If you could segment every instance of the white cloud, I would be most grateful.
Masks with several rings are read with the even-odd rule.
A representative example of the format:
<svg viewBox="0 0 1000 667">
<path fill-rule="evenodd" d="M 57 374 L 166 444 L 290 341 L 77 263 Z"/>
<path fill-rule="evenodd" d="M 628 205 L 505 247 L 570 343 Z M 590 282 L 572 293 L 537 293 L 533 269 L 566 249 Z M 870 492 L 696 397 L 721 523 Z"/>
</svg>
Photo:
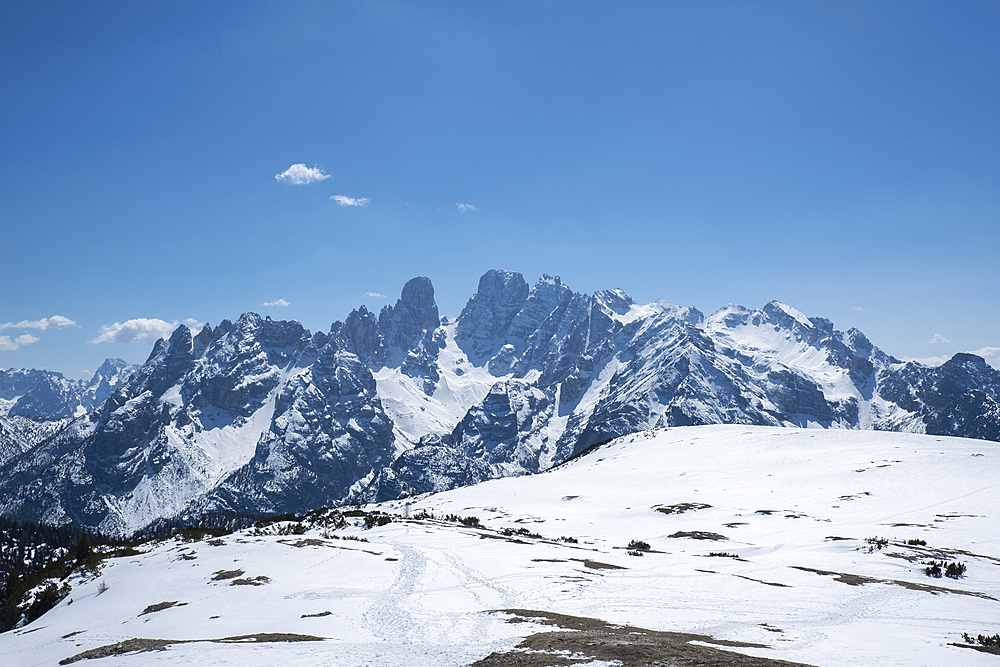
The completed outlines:
<svg viewBox="0 0 1000 667">
<path fill-rule="evenodd" d="M 304 163 L 293 164 L 293 165 L 283 172 L 275 175 L 275 179 L 279 182 L 295 185 L 304 185 L 322 181 L 332 177 L 317 167 L 311 168 L 307 167 Z"/>
<path fill-rule="evenodd" d="M 970 352 L 982 357 L 993 367 L 1000 369 L 1000 347 L 984 347 Z"/>
<path fill-rule="evenodd" d="M 286 307 L 290 305 L 290 302 L 280 298 L 274 301 L 263 302 L 262 306 L 267 307 Z"/>
<path fill-rule="evenodd" d="M 903 361 L 910 362 L 910 361 L 919 363 L 927 366 L 936 367 L 942 365 L 952 357 L 949 356 L 941 356 L 937 357 L 915 358 L 904 358 Z"/>
<path fill-rule="evenodd" d="M 358 198 L 354 198 L 343 195 L 336 195 L 330 198 L 336 201 L 341 206 L 365 207 L 370 204 L 370 200 L 364 197 Z"/>
<path fill-rule="evenodd" d="M 386 298 L 386 296 L 377 292 L 372 292 L 370 291 L 365 293 L 366 298 L 367 297 L 374 298 Z"/>
<path fill-rule="evenodd" d="M 951 343 L 952 341 L 939 334 L 936 333 L 929 342 L 929 344 Z"/>
<path fill-rule="evenodd" d="M 76 325 L 75 321 L 60 315 L 55 315 L 49 318 L 43 318 L 31 321 L 25 320 L 15 323 L 10 322 L 0 323 L 0 330 L 9 328 L 18 329 L 33 329 L 46 330 L 51 327 L 53 328 L 62 329 Z"/>
<path fill-rule="evenodd" d="M 472 212 L 476 212 L 477 208 L 472 204 L 460 203 L 455 203 L 456 207 L 458 208 L 461 213 Z"/>
<path fill-rule="evenodd" d="M 176 320 L 169 322 L 155 318 L 136 318 L 120 323 L 116 322 L 109 325 L 102 325 L 98 336 L 89 342 L 96 344 L 101 343 L 116 343 L 121 344 L 146 343 L 159 338 L 167 338 L 181 322 Z M 200 328 L 204 324 L 189 318 L 183 321 L 184 324 L 194 329 Z"/>
<path fill-rule="evenodd" d="M 12 339 L 11 337 L 6 335 L 0 336 L 0 351 L 11 351 L 16 350 L 23 346 L 29 345 L 39 341 L 39 338 L 29 334 L 24 334 Z"/>
</svg>

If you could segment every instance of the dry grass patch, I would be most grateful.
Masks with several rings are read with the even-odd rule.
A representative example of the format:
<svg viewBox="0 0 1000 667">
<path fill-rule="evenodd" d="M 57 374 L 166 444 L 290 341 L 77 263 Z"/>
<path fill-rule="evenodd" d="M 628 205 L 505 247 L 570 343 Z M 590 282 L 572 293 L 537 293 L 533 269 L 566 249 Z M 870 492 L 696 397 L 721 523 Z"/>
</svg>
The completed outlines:
<svg viewBox="0 0 1000 667">
<path fill-rule="evenodd" d="M 166 601 L 147 606 L 139 615 L 140 616 L 161 611 L 176 606 L 184 606 L 189 604 L 185 602 L 171 601 Z"/>
<path fill-rule="evenodd" d="M 65 665 L 88 659 L 96 659 L 113 656 L 154 651 L 165 651 L 170 645 L 178 644 L 204 642 L 217 643 L 259 643 L 282 642 L 321 641 L 326 638 L 316 636 L 287 633 L 256 633 L 258 634 L 235 636 L 218 639 L 196 640 L 172 640 L 139 638 L 129 639 L 124 641 L 87 650 L 61 660 L 58 664 Z"/>
</svg>

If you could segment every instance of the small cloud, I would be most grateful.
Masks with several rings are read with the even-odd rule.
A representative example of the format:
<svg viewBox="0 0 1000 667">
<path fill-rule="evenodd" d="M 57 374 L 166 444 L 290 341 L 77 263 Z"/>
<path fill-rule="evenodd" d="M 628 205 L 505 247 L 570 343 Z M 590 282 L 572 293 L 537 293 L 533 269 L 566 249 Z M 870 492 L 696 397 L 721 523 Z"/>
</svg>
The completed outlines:
<svg viewBox="0 0 1000 667">
<path fill-rule="evenodd" d="M 146 343 L 159 338 L 167 338 L 181 322 L 177 320 L 170 322 L 154 318 L 136 318 L 120 323 L 116 322 L 109 325 L 102 325 L 98 336 L 89 342 L 94 344 L 103 343 L 131 344 L 136 343 Z M 191 328 L 200 328 L 203 324 L 190 318 L 182 322 Z"/>
<path fill-rule="evenodd" d="M 293 185 L 304 185 L 322 181 L 332 177 L 317 167 L 312 168 L 306 167 L 305 163 L 298 163 L 293 165 L 283 172 L 275 175 L 275 179 L 281 183 L 287 183 Z"/>
<path fill-rule="evenodd" d="M 93 372 L 88 369 L 80 369 L 80 374 L 84 379 L 88 379 L 92 377 L 93 376 Z"/>
<path fill-rule="evenodd" d="M 477 208 L 472 204 L 460 203 L 455 203 L 456 207 L 458 208 L 461 213 L 472 212 L 476 212 Z"/>
<path fill-rule="evenodd" d="M 365 293 L 365 296 L 371 298 L 386 298 L 386 296 L 377 292 L 372 292 L 370 291 Z"/>
<path fill-rule="evenodd" d="M 23 346 L 29 345 L 39 341 L 39 338 L 29 334 L 25 334 L 12 339 L 10 336 L 4 335 L 0 336 L 0 351 L 11 351 L 16 350 Z"/>
<path fill-rule="evenodd" d="M 34 321 L 25 320 L 15 323 L 10 322 L 0 323 L 0 331 L 7 328 L 20 329 L 33 329 L 46 330 L 50 328 L 62 329 L 76 325 L 75 321 L 60 315 L 55 315 L 49 318 L 42 318 Z"/>
<path fill-rule="evenodd" d="M 939 334 L 935 333 L 929 342 L 929 344 L 951 343 L 952 341 Z"/>
<path fill-rule="evenodd" d="M 288 307 L 290 304 L 290 302 L 280 298 L 274 301 L 269 301 L 263 302 L 262 306 L 267 307 Z"/>
<path fill-rule="evenodd" d="M 364 197 L 358 198 L 354 198 L 343 195 L 336 195 L 331 197 L 331 199 L 337 202 L 340 206 L 349 207 L 366 207 L 370 204 L 370 200 Z"/>
<path fill-rule="evenodd" d="M 867 308 L 860 306 L 854 306 L 851 310 L 858 312 L 873 312 L 873 310 L 869 308 Z"/>
</svg>

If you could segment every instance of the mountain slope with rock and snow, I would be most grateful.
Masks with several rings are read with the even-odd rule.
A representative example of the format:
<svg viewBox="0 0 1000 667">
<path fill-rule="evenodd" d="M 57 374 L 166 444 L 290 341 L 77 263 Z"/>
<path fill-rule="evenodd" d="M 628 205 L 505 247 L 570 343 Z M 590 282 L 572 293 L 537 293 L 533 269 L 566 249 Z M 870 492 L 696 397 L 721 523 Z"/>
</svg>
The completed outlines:
<svg viewBox="0 0 1000 667">
<path fill-rule="evenodd" d="M 362 306 L 325 333 L 249 313 L 195 333 L 183 326 L 156 344 L 147 362 L 118 386 L 93 391 L 93 401 L 109 393 L 87 413 L 50 428 L 0 421 L 0 513 L 11 519 L 90 527 L 125 535 L 163 519 L 192 520 L 211 512 L 280 513 L 345 502 L 381 501 L 503 477 L 538 473 L 606 439 L 650 428 L 718 423 L 841 429 L 875 429 L 1000 440 L 1000 373 L 975 355 L 959 354 L 938 368 L 901 362 L 878 349 L 859 330 L 837 331 L 829 320 L 809 316 L 776 301 L 757 310 L 731 305 L 707 317 L 696 309 L 659 301 L 641 306 L 619 289 L 579 295 L 555 277 L 544 276 L 531 288 L 519 273 L 488 271 L 461 314 L 453 320 L 440 317 L 429 278 L 416 278 L 405 284 L 399 300 L 376 315 Z"/>
<path fill-rule="evenodd" d="M 10 369 L 0 371 L 0 417 L 26 417 L 37 421 L 67 418 L 82 415 L 96 407 L 127 381 L 138 368 L 119 359 L 106 359 L 90 379 L 78 381 L 66 379 L 59 373 L 40 370 Z"/>
<path fill-rule="evenodd" d="M 655 429 L 621 437 L 541 474 L 499 479 L 450 491 L 343 511 L 326 510 L 217 537 L 185 535 L 148 542 L 105 562 L 98 573 L 73 575 L 68 596 L 41 618 L 0 636 L 0 653 L 23 667 L 75 662 L 111 655 L 121 667 L 195 662 L 250 667 L 261 664 L 469 665 L 554 664 L 574 654 L 574 664 L 643 664 L 655 658 L 666 664 L 737 664 L 877 665 L 905 667 L 994 664 L 996 656 L 978 651 L 962 637 L 1000 633 L 1000 509 L 998 505 L 1000 445 L 990 441 L 864 430 L 715 425 Z M 965 572 L 954 578 L 925 574 L 931 562 L 964 564 Z"/>
</svg>

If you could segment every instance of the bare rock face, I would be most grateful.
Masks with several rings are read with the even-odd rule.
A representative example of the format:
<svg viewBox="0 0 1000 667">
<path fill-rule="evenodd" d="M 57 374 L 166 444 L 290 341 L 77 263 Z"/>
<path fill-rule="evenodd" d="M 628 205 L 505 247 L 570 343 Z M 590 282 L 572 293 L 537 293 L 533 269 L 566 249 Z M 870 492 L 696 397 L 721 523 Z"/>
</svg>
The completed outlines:
<svg viewBox="0 0 1000 667">
<path fill-rule="evenodd" d="M 460 346 L 472 359 L 481 361 L 490 359 L 507 343 L 506 339 L 514 318 L 520 312 L 529 293 L 528 287 L 521 274 L 502 270 L 490 270 L 480 278 L 479 285 L 476 293 L 469 301 L 459 317 L 456 332 L 456 340 Z"/>
</svg>

